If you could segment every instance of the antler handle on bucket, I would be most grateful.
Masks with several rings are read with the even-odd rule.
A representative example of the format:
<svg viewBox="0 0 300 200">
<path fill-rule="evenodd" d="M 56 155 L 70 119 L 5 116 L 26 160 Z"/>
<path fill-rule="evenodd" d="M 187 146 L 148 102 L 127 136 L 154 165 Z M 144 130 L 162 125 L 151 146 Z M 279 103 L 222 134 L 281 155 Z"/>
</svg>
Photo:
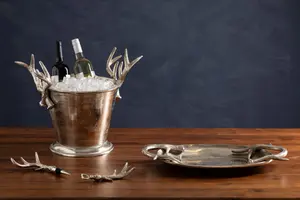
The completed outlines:
<svg viewBox="0 0 300 200">
<path fill-rule="evenodd" d="M 30 72 L 32 76 L 37 89 L 41 94 L 42 95 L 41 99 L 40 103 L 39 101 L 40 106 L 47 107 L 47 109 L 51 109 L 54 105 L 54 102 L 50 99 L 48 94 L 48 90 L 51 86 L 52 85 L 51 81 L 51 77 L 47 69 L 43 63 L 44 62 L 39 61 L 39 63 L 43 71 L 43 73 L 41 72 L 37 69 L 35 69 L 35 59 L 33 54 L 32 53 L 30 63 L 29 65 L 23 62 L 19 61 L 15 61 L 15 63 L 24 67 Z"/>
<path fill-rule="evenodd" d="M 106 66 L 106 69 L 109 75 L 117 82 L 123 83 L 128 73 L 131 69 L 143 56 L 141 56 L 135 59 L 131 62 L 129 60 L 128 54 L 128 50 L 126 49 L 125 48 L 124 61 L 119 62 L 118 60 L 123 56 L 121 55 L 120 55 L 114 58 L 113 57 L 117 49 L 118 48 L 114 47 L 108 58 Z M 117 98 L 121 99 L 121 98 L 120 94 L 118 89 Z M 111 67 L 114 63 L 114 67 L 112 69 Z"/>
<path fill-rule="evenodd" d="M 125 49 L 124 61 L 119 62 L 118 60 L 123 56 L 121 55 L 120 55 L 114 58 L 113 57 L 117 49 L 118 48 L 114 47 L 108 58 L 106 66 L 106 69 L 108 73 L 114 80 L 124 82 L 126 76 L 130 70 L 143 56 L 141 56 L 137 58 L 131 62 L 130 63 L 128 55 L 128 51 L 129 50 Z M 114 65 L 113 69 L 111 69 L 111 66 L 113 63 Z"/>
</svg>

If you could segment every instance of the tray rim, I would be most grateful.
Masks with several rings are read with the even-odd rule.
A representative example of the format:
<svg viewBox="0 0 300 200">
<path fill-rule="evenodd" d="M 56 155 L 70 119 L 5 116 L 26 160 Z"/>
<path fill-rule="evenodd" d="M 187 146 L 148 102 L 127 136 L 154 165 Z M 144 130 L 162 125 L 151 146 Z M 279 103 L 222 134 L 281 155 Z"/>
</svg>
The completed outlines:
<svg viewBox="0 0 300 200">
<path fill-rule="evenodd" d="M 164 159 L 157 159 L 160 161 L 167 164 L 173 165 L 190 168 L 207 168 L 211 169 L 216 168 L 221 169 L 221 168 L 225 169 L 232 168 L 247 168 L 252 167 L 263 166 L 269 164 L 274 160 L 272 159 L 266 161 L 262 161 L 254 163 L 241 164 L 233 165 L 203 165 L 199 164 L 195 165 L 191 164 L 181 163 L 174 162 L 170 160 Z M 194 143 L 192 144 L 151 144 L 145 145 L 143 149 L 142 148 L 142 153 L 146 156 L 152 158 L 154 158 L 147 153 L 148 152 L 147 148 L 153 146 L 162 146 L 160 145 L 173 147 L 180 148 L 180 147 L 184 149 L 184 147 L 190 146 L 209 147 L 214 147 L 219 148 L 217 147 L 223 148 L 234 149 L 238 147 L 239 148 L 246 148 L 252 145 L 231 144 L 208 144 L 202 143 L 204 144 L 198 143 Z M 160 149 L 158 148 L 152 148 L 155 149 Z"/>
</svg>

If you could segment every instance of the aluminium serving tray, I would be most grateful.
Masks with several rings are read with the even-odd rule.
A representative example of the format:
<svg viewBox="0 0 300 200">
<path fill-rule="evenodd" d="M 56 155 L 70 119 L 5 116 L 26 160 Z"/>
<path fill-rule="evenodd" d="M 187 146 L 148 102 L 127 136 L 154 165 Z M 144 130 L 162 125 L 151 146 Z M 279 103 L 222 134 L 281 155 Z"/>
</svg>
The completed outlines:
<svg viewBox="0 0 300 200">
<path fill-rule="evenodd" d="M 258 144 L 249 146 L 245 145 L 217 144 L 183 144 L 179 145 L 165 144 L 150 144 L 145 146 L 142 150 L 143 154 L 156 160 L 157 159 L 162 161 L 168 164 L 181 166 L 185 167 L 202 168 L 239 168 L 259 166 L 265 165 L 270 163 L 274 160 L 289 160 L 285 157 L 288 153 L 287 149 L 280 146 L 275 146 L 271 144 Z M 277 151 L 281 151 L 277 154 L 273 154 L 268 150 Z M 153 150 L 157 150 L 156 153 L 152 153 Z"/>
</svg>

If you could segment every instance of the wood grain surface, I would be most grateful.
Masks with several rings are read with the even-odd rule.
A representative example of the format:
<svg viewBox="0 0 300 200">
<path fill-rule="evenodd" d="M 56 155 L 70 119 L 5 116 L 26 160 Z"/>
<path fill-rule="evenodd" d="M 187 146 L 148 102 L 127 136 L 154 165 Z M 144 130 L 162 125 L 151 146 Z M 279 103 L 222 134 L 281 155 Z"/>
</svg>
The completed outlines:
<svg viewBox="0 0 300 200">
<path fill-rule="evenodd" d="M 120 129 L 114 128 L 110 130 L 109 139 L 115 146 L 114 150 L 108 155 L 100 157 L 84 158 L 71 158 L 59 156 L 50 152 L 49 146 L 54 140 L 54 130 L 46 128 L 0 128 L 0 199 L 28 199 L 32 198 L 45 199 L 55 198 L 60 199 L 68 198 L 77 199 L 84 199 L 89 198 L 93 199 L 110 198 L 163 198 L 167 199 L 192 198 L 199 199 L 226 198 L 231 199 L 276 198 L 281 199 L 300 198 L 300 129 L 173 129 Z M 144 145 L 154 143 L 186 144 L 190 143 L 209 144 L 241 144 L 246 145 L 262 143 L 282 146 L 288 149 L 288 155 L 289 161 L 274 161 L 267 166 L 249 169 L 221 170 L 207 170 L 193 169 L 167 165 L 158 161 L 154 161 L 142 154 L 141 150 Z M 40 158 L 43 163 L 60 167 L 71 173 L 70 177 L 59 177 L 48 173 L 44 173 L 18 168 L 10 163 L 10 157 L 15 158 L 18 162 L 21 155 L 28 161 L 33 161 L 35 150 L 39 153 Z M 88 173 L 111 174 L 114 169 L 120 170 L 127 161 L 136 168 L 129 176 L 122 180 L 117 180 L 113 182 L 97 183 L 79 178 L 81 173 Z"/>
</svg>

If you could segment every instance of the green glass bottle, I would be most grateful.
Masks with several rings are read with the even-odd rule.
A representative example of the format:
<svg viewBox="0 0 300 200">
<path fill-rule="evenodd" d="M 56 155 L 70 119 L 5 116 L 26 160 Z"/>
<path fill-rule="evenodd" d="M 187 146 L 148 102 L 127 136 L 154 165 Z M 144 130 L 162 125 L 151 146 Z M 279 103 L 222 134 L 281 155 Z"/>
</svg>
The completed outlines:
<svg viewBox="0 0 300 200">
<path fill-rule="evenodd" d="M 62 46 L 62 42 L 60 41 L 56 41 L 56 51 L 57 55 L 56 58 L 56 62 L 52 67 L 52 75 L 51 79 L 55 82 L 59 82 L 63 81 L 63 78 L 67 75 L 69 75 L 69 67 L 64 63 L 63 59 Z"/>
<path fill-rule="evenodd" d="M 72 40 L 72 44 L 76 59 L 74 67 L 74 71 L 76 78 L 89 77 L 94 77 L 95 75 L 95 74 L 91 61 L 84 57 L 82 49 L 80 42 L 78 38 L 76 38 Z"/>
</svg>

